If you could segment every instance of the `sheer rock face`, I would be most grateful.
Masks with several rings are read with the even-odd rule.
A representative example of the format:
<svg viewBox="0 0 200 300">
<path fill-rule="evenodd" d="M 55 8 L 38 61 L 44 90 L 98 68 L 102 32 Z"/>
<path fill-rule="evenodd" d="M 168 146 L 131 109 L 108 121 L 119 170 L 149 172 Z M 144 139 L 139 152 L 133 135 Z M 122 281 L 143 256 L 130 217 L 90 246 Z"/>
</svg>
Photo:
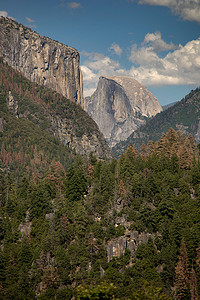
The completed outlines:
<svg viewBox="0 0 200 300">
<path fill-rule="evenodd" d="M 127 139 L 129 135 L 141 125 L 145 123 L 145 117 L 151 117 L 162 111 L 162 108 L 155 96 L 149 92 L 147 88 L 130 77 L 115 76 L 117 77 L 100 77 L 97 88 L 91 97 L 86 97 L 84 107 L 88 113 L 95 121 L 111 146 L 113 146 L 119 141 Z"/>
<path fill-rule="evenodd" d="M 97 128 L 96 129 L 91 135 L 86 132 L 81 136 L 77 136 L 75 132 L 74 131 L 73 125 L 69 126 L 69 120 L 63 118 L 58 114 L 51 114 L 50 117 L 51 123 L 53 130 L 55 136 L 66 146 L 68 146 L 75 150 L 79 154 L 88 156 L 92 152 L 99 158 L 112 158 L 112 155 L 111 150 L 107 144 L 103 135 L 98 129 L 97 125 L 95 124 Z"/>
<path fill-rule="evenodd" d="M 85 156 L 89 156 L 92 151 L 98 158 L 103 159 L 108 158 L 112 158 L 112 154 L 111 150 L 107 144 L 103 135 L 96 124 L 81 107 L 75 107 L 79 110 L 79 114 L 81 113 L 83 114 L 82 118 L 85 118 L 84 122 L 88 125 L 89 122 L 90 128 L 94 129 L 90 132 L 84 128 L 84 123 L 80 119 L 76 119 L 77 123 L 81 122 L 80 127 L 82 127 L 83 132 L 81 134 L 77 132 L 75 127 L 73 118 L 69 117 L 69 115 L 61 116 L 58 112 L 50 110 L 43 106 L 41 109 L 43 118 L 50 121 L 51 124 L 48 128 L 48 132 L 52 133 L 55 137 L 59 139 L 64 145 L 73 149 L 78 153 Z M 21 104 L 16 101 L 10 90 L 7 96 L 7 106 L 10 111 L 18 118 L 35 118 L 39 121 L 37 114 L 37 107 L 35 110 L 35 115 L 33 112 L 29 111 L 29 107 L 27 106 L 24 113 L 21 113 Z M 4 123 L 7 123 L 0 117 L 0 132 L 4 132 Z M 72 102 L 71 105 L 76 106 Z"/>
<path fill-rule="evenodd" d="M 118 238 L 110 240 L 106 246 L 108 262 L 112 260 L 113 257 L 119 257 L 124 254 L 126 249 L 129 249 L 132 257 L 135 255 L 135 251 L 136 251 L 139 245 L 147 243 L 149 238 L 153 238 L 151 239 L 154 240 L 154 234 L 144 232 L 140 233 L 137 231 L 131 231 L 127 230 L 126 234 Z"/>
<path fill-rule="evenodd" d="M 8 18 L 0 17 L 0 54 L 3 58 L 4 62 L 7 62 L 10 66 L 19 71 L 27 78 L 32 81 L 53 89 L 67 98 L 83 107 L 83 100 L 82 75 L 80 68 L 79 55 L 77 50 L 45 37 L 43 37 L 30 29 L 23 26 Z"/>
</svg>

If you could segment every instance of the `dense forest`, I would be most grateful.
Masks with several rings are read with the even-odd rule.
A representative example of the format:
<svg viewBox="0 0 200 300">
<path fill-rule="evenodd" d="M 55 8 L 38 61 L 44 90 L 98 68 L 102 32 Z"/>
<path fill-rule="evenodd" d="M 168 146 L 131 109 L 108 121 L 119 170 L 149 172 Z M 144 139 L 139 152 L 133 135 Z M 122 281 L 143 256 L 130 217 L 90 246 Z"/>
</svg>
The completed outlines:
<svg viewBox="0 0 200 300">
<path fill-rule="evenodd" d="M 199 151 L 191 134 L 186 136 L 182 133 L 171 128 L 157 141 L 149 141 L 145 146 L 144 142 L 138 150 L 130 145 L 118 159 L 96 157 L 92 151 L 88 157 L 79 155 L 68 145 L 64 145 L 55 134 L 55 129 L 52 125 L 50 116 L 58 115 L 67 119 L 66 126 L 71 140 L 82 137 L 86 131 L 89 137 L 95 132 L 99 133 L 96 125 L 83 110 L 60 95 L 50 90 L 31 83 L 0 60 L 0 284 L 0 299 L 150 299 L 198 299 L 200 292 L 200 174 Z"/>
<path fill-rule="evenodd" d="M 28 165 L 19 171 L 20 159 L 15 153 L 14 146 L 9 148 L 8 145 L 20 145 L 22 139 L 20 135 L 10 138 L 9 143 L 4 145 L 1 156 L 0 179 L 0 237 L 1 241 L 0 254 L 0 299 L 133 299 L 198 299 L 200 291 L 200 179 L 199 150 L 190 134 L 187 138 L 180 132 L 171 129 L 157 142 L 149 142 L 147 146 L 143 143 L 139 151 L 130 146 L 119 159 L 99 160 L 92 152 L 88 159 L 73 154 L 73 158 L 65 168 L 58 155 L 48 164 L 43 164 L 42 169 L 37 175 L 29 170 Z M 110 247 L 114 244 L 119 246 L 122 240 L 126 241 L 121 251 L 109 252 Z M 134 242 L 132 235 L 147 237 L 144 241 Z M 36 160 L 35 148 L 30 146 L 30 152 Z M 8 156 L 13 159 L 4 159 Z M 46 159 L 40 157 L 41 161 Z"/>
<path fill-rule="evenodd" d="M 176 102 L 176 103 L 157 115 L 152 118 L 146 119 L 146 123 L 140 127 L 129 136 L 127 140 L 119 142 L 113 149 L 113 152 L 117 158 L 124 152 L 128 145 L 133 144 L 138 150 L 143 142 L 148 143 L 149 140 L 157 141 L 165 133 L 172 127 L 176 130 L 180 130 L 187 135 L 192 134 L 198 144 L 200 141 L 199 132 L 200 125 L 199 121 L 200 117 L 200 88 L 195 88 L 197 89 L 193 90 L 180 101 Z"/>
</svg>

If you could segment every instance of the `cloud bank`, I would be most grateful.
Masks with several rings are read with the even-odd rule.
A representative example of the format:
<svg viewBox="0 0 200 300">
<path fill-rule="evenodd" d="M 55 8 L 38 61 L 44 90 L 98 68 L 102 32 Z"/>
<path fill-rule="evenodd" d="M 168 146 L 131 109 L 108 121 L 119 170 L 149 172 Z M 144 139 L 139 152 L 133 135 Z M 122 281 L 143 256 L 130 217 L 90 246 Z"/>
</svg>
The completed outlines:
<svg viewBox="0 0 200 300">
<path fill-rule="evenodd" d="M 200 23 L 200 1 L 198 0 L 152 0 L 139 0 L 138 3 L 141 4 L 147 4 L 151 5 L 164 6 L 170 8 L 172 12 L 178 15 L 181 15 L 182 18 L 186 20 L 193 21 Z"/>
<path fill-rule="evenodd" d="M 119 62 L 111 59 L 110 57 L 102 55 L 103 54 L 97 53 L 91 53 L 83 52 L 81 53 L 82 57 L 85 57 L 84 63 L 81 67 L 83 75 L 84 85 L 84 96 L 88 96 L 92 94 L 95 91 L 98 80 L 101 75 L 108 76 L 124 75 L 128 75 L 128 74 L 125 70 L 121 69 Z"/>
<path fill-rule="evenodd" d="M 146 86 L 186 85 L 194 85 L 198 86 L 200 82 L 199 76 L 200 72 L 200 38 L 196 40 L 193 40 L 184 45 L 175 45 L 172 43 L 167 43 L 162 39 L 161 32 L 149 33 L 145 36 L 143 41 L 140 46 L 133 44 L 130 49 L 128 58 L 130 62 L 130 69 L 125 69 L 120 66 L 119 62 L 101 54 L 97 53 L 88 53 L 84 52 L 80 54 L 84 57 L 84 62 L 81 67 L 82 69 L 84 81 L 84 92 L 85 96 L 91 95 L 91 93 L 95 90 L 98 79 L 101 75 L 108 76 L 115 76 L 119 75 L 126 76 L 131 76 Z"/>
</svg>

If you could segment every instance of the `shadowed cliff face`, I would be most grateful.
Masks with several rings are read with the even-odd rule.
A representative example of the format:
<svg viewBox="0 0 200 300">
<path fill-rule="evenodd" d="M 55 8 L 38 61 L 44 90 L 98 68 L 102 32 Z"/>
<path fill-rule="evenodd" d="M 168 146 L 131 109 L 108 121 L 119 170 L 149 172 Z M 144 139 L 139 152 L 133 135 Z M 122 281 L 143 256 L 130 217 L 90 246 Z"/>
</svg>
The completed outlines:
<svg viewBox="0 0 200 300">
<path fill-rule="evenodd" d="M 88 156 L 92 152 L 99 158 L 111 158 L 112 154 L 102 134 L 99 130 L 96 124 L 81 107 L 77 106 L 73 103 L 67 100 L 70 104 L 70 106 L 63 106 L 61 112 L 57 111 L 53 111 L 44 106 L 40 106 L 36 103 L 35 112 L 31 112 L 29 105 L 27 104 L 24 113 L 22 108 L 24 99 L 20 95 L 20 103 L 16 101 L 10 90 L 7 96 L 7 106 L 10 111 L 19 119 L 24 118 L 30 119 L 32 116 L 39 124 L 39 117 L 37 115 L 40 109 L 43 120 L 46 119 L 46 122 L 50 121 L 48 128 L 48 131 L 60 140 L 64 145 L 73 149 L 78 153 L 82 155 Z M 4 131 L 4 120 L 0 118 L 0 131 Z M 74 118 L 69 112 L 73 110 Z M 32 107 L 34 105 L 32 102 Z"/>
<path fill-rule="evenodd" d="M 63 143 L 66 147 L 66 153 L 70 153 L 73 148 L 77 153 L 88 156 L 92 152 L 99 158 L 112 157 L 111 151 L 97 125 L 91 117 L 78 105 L 52 90 L 31 82 L 22 75 L 0 59 L 0 92 L 1 96 L 0 107 L 0 134 L 7 130 L 15 130 L 15 124 L 17 135 L 30 136 L 40 144 L 39 140 L 43 140 L 51 145 L 56 140 L 56 148 L 62 147 Z M 61 145 L 58 140 L 62 143 Z"/>
<path fill-rule="evenodd" d="M 17 23 L 11 19 L 0 17 L 0 54 L 3 58 L 4 62 L 7 62 L 10 66 L 19 71 L 27 78 L 32 81 L 53 89 L 67 98 L 83 107 L 83 99 L 82 76 L 79 61 L 79 54 L 77 50 L 45 37 L 43 37 L 22 25 Z"/>
<path fill-rule="evenodd" d="M 154 96 L 142 85 L 132 78 L 128 77 L 100 77 L 97 89 L 91 97 L 86 97 L 85 102 L 85 109 L 98 125 L 101 131 L 111 146 L 113 146 L 118 142 L 127 139 L 129 135 L 143 124 L 145 123 L 145 117 L 151 117 L 162 111 L 162 108 L 155 96 Z"/>
</svg>

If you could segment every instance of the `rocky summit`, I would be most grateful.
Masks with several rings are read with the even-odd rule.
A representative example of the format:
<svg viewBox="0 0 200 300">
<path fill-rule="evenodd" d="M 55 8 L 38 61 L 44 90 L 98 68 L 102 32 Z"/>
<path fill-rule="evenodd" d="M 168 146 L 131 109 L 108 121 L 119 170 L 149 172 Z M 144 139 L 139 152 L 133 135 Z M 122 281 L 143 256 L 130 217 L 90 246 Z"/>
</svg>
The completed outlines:
<svg viewBox="0 0 200 300">
<path fill-rule="evenodd" d="M 90 116 L 95 120 L 111 147 L 120 141 L 127 139 L 129 135 L 143 124 L 145 123 L 145 119 L 154 116 L 163 110 L 157 99 L 147 88 L 132 78 L 123 76 L 107 77 L 102 76 L 99 80 L 97 88 L 91 97 L 86 97 L 84 107 Z"/>
<path fill-rule="evenodd" d="M 49 38 L 41 36 L 39 34 L 9 18 L 0 17 L 0 56 L 3 57 L 4 62 L 6 62 L 12 67 L 23 74 L 28 79 L 41 85 L 51 88 L 65 97 L 83 107 L 83 99 L 82 74 L 80 69 L 79 56 L 79 52 L 75 49 L 52 40 Z"/>
</svg>

